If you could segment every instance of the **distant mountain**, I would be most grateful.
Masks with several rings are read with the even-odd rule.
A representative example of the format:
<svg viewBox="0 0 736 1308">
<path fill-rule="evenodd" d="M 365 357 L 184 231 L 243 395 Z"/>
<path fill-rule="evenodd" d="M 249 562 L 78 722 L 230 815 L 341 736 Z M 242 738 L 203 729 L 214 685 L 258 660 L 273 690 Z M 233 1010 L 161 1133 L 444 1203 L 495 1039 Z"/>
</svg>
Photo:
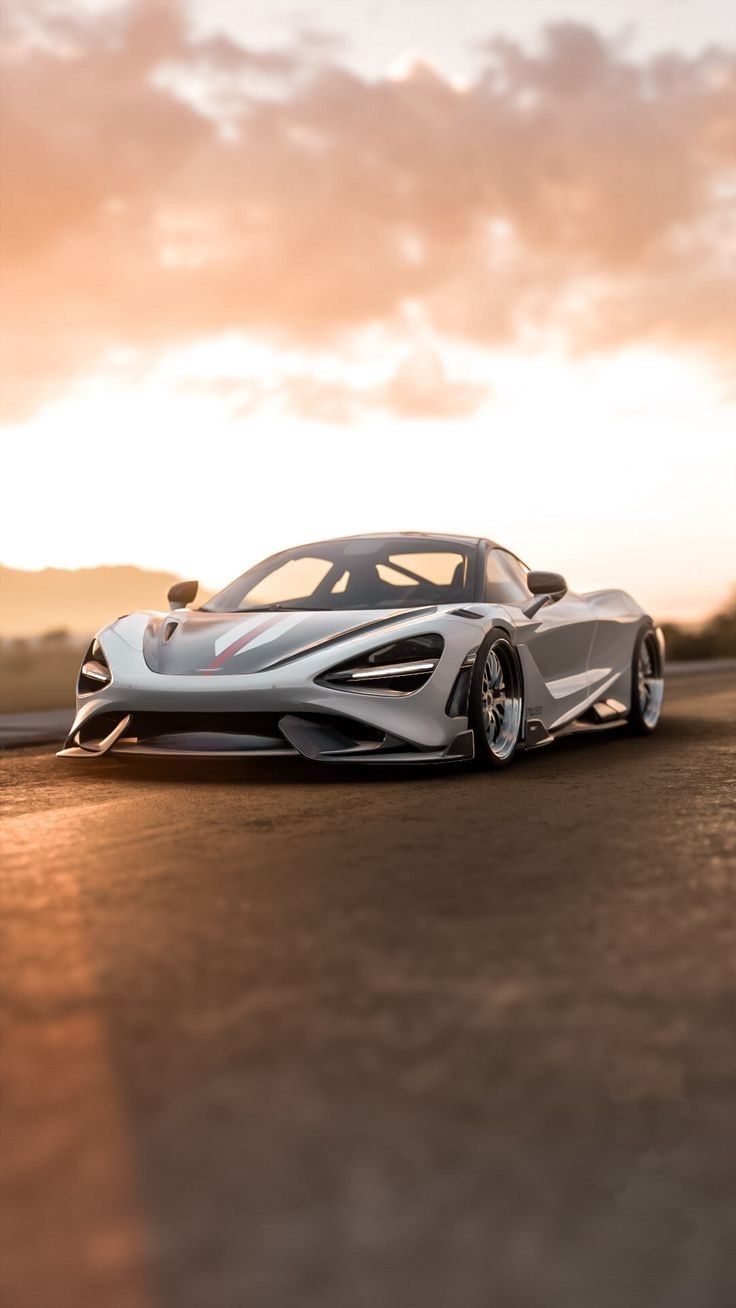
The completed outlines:
<svg viewBox="0 0 736 1308">
<path fill-rule="evenodd" d="M 149 571 L 133 566 L 109 566 L 68 570 L 51 568 L 40 571 L 16 570 L 0 566 L 0 637 L 33 636 L 63 628 L 74 634 L 88 635 L 118 616 L 139 609 L 167 609 L 167 590 L 179 578 L 173 574 Z"/>
</svg>

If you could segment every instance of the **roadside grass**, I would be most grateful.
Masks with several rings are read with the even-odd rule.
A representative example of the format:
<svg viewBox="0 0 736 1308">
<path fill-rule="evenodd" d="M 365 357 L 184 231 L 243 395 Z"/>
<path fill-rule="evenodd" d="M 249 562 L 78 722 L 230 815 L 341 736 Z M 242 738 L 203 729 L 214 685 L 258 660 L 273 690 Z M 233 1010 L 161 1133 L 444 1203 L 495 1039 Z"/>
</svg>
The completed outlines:
<svg viewBox="0 0 736 1308">
<path fill-rule="evenodd" d="M 70 640 L 41 640 L 37 642 L 1 642 L 0 647 L 0 713 L 16 713 L 48 710 L 74 706 L 76 680 L 81 659 L 88 642 Z"/>
</svg>

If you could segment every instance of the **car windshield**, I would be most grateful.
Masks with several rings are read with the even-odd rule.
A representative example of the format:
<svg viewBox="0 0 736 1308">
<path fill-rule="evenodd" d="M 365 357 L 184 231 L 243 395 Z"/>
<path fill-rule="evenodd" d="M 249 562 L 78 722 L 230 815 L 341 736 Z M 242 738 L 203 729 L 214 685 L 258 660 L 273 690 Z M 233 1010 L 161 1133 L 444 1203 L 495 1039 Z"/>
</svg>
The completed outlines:
<svg viewBox="0 0 736 1308">
<path fill-rule="evenodd" d="M 368 537 L 329 541 L 290 550 L 270 558 L 242 575 L 203 606 L 205 611 L 228 612 L 276 608 L 300 610 L 362 610 L 410 608 L 420 605 L 463 603 L 471 598 L 476 546 L 444 539 L 393 537 Z"/>
</svg>

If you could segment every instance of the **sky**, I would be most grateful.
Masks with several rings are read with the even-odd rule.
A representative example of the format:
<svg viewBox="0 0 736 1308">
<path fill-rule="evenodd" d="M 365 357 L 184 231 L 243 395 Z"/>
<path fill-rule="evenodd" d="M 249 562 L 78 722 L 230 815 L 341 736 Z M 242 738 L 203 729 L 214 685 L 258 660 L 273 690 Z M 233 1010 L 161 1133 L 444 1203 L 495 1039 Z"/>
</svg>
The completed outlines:
<svg viewBox="0 0 736 1308">
<path fill-rule="evenodd" d="M 574 589 L 623 586 L 659 617 L 695 620 L 724 602 L 736 582 L 736 459 L 735 87 L 736 8 L 719 0 L 520 0 L 514 5 L 487 0 L 314 0 L 73 0 L 5 0 L 2 10 L 0 285 L 4 498 L 0 560 L 22 569 L 128 563 L 195 576 L 214 588 L 278 548 L 336 534 L 400 529 L 475 532 L 504 542 L 534 567 L 563 571 Z"/>
</svg>

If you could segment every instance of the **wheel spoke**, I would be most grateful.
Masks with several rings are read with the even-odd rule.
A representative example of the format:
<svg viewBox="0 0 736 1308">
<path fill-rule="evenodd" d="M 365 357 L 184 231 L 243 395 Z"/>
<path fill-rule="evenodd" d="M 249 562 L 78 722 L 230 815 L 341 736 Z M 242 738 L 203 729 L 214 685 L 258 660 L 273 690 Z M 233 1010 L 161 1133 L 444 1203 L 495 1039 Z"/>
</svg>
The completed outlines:
<svg viewBox="0 0 736 1308">
<path fill-rule="evenodd" d="M 516 745 L 521 727 L 522 704 L 520 678 L 514 654 L 507 640 L 500 639 L 488 653 L 483 671 L 481 687 L 481 704 L 487 741 L 492 753 L 497 759 L 502 760 L 510 756 Z"/>
</svg>

